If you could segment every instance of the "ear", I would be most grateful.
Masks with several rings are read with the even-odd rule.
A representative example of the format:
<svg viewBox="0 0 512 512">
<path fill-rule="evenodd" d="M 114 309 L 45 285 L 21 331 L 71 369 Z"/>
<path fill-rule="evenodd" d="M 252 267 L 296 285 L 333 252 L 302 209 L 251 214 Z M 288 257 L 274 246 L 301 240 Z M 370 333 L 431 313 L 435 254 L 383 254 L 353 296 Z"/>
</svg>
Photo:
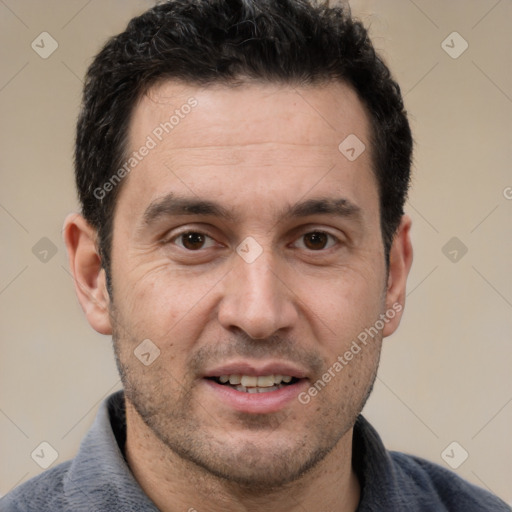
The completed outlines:
<svg viewBox="0 0 512 512">
<path fill-rule="evenodd" d="M 64 225 L 64 239 L 68 253 L 70 269 L 74 278 L 76 294 L 89 323 L 97 332 L 108 335 L 112 333 L 109 311 L 110 300 L 106 285 L 106 276 L 101 264 L 101 260 L 97 246 L 97 232 L 80 214 L 71 214 L 66 219 Z"/>
<path fill-rule="evenodd" d="M 393 240 L 392 246 L 390 250 L 390 257 L 386 297 L 386 311 L 394 311 L 395 315 L 385 325 L 383 332 L 384 337 L 391 335 L 397 329 L 400 322 L 405 304 L 406 290 L 406 282 L 412 264 L 413 256 L 413 252 L 410 237 L 410 230 L 412 222 L 408 215 L 403 215 L 399 226 Z"/>
</svg>

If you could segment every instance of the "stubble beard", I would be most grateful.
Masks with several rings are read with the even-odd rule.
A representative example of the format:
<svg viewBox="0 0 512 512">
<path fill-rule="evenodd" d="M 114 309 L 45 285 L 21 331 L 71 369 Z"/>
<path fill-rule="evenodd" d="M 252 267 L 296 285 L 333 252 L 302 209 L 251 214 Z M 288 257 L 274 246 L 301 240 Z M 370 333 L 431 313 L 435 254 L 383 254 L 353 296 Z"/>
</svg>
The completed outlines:
<svg viewBox="0 0 512 512">
<path fill-rule="evenodd" d="M 353 396 L 349 402 L 341 400 L 337 403 L 329 404 L 327 390 L 322 391 L 310 405 L 318 409 L 315 416 L 319 420 L 292 439 L 295 431 L 291 427 L 294 421 L 302 422 L 301 412 L 254 416 L 240 413 L 236 429 L 243 427 L 248 436 L 234 446 L 229 434 L 222 428 L 214 416 L 215 409 L 201 402 L 194 396 L 195 384 L 188 387 L 178 384 L 163 363 L 165 358 L 161 356 L 149 367 L 144 367 L 134 356 L 132 352 L 138 341 L 132 336 L 121 336 L 113 321 L 113 344 L 117 367 L 123 384 L 125 399 L 142 421 L 168 461 L 169 467 L 181 472 L 186 468 L 192 479 L 205 482 L 220 481 L 224 484 L 234 486 L 247 495 L 256 495 L 283 488 L 307 474 L 331 453 L 352 427 L 370 395 L 376 377 L 380 350 L 368 375 L 359 379 L 359 384 L 366 380 L 366 385 L 359 397 Z M 348 367 L 342 371 L 352 370 L 352 378 L 348 378 L 344 391 L 354 390 L 352 379 L 357 376 L 357 369 Z M 205 421 L 210 428 L 205 430 Z"/>
</svg>

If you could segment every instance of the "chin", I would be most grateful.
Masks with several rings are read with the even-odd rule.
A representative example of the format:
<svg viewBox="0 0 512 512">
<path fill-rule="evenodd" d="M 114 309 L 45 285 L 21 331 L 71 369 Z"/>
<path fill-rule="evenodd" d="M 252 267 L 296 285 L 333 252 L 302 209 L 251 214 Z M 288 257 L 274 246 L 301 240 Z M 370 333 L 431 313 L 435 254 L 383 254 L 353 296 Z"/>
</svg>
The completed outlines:
<svg viewBox="0 0 512 512">
<path fill-rule="evenodd" d="M 187 446 L 168 445 L 171 450 L 187 461 L 202 469 L 205 477 L 219 479 L 242 488 L 247 492 L 271 491 L 297 480 L 314 468 L 327 454 L 330 450 L 326 448 L 319 448 L 315 451 L 307 449 L 307 439 L 297 439 L 294 447 L 290 443 L 290 432 L 286 436 L 286 440 L 276 440 L 275 434 L 263 432 L 257 435 L 251 434 L 252 441 L 247 441 L 247 433 L 244 440 L 241 436 L 228 435 L 226 439 L 210 439 L 205 445 L 204 441 Z"/>
</svg>

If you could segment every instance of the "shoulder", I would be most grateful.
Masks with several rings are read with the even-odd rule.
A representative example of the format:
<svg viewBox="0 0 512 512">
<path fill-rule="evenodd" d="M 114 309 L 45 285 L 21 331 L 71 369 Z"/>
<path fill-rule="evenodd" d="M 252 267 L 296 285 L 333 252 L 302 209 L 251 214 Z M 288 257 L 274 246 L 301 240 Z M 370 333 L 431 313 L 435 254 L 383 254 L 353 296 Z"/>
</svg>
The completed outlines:
<svg viewBox="0 0 512 512">
<path fill-rule="evenodd" d="M 434 500 L 438 503 L 444 505 L 446 511 L 477 512 L 485 511 L 500 512 L 512 512 L 511 508 L 501 500 L 489 492 L 466 481 L 453 472 L 419 457 L 397 452 L 389 452 L 394 464 L 397 478 L 404 491 L 421 500 L 421 494 Z"/>
<path fill-rule="evenodd" d="M 439 465 L 418 457 L 388 450 L 384 446 L 378 433 L 363 416 L 359 416 L 354 427 L 353 446 L 353 466 L 361 481 L 361 502 L 358 512 L 408 512 L 413 510 L 419 512 L 512 512 L 509 506 L 493 494 L 466 481 L 453 472 Z"/>
<path fill-rule="evenodd" d="M 48 470 L 20 485 L 10 492 L 0 500 L 0 512 L 32 512 L 36 510 L 39 512 L 57 512 L 68 510 L 66 503 L 65 493 L 64 489 L 68 472 L 71 462 L 68 461 Z"/>
</svg>

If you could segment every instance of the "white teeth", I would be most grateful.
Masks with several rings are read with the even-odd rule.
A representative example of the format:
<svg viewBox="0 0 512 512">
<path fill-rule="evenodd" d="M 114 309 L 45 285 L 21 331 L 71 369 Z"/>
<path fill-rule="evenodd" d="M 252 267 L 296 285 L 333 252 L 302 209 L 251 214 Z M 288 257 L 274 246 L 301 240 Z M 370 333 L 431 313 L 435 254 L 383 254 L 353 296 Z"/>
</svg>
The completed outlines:
<svg viewBox="0 0 512 512">
<path fill-rule="evenodd" d="M 268 392 L 275 391 L 285 386 L 281 385 L 283 384 L 269 387 L 249 387 L 247 388 L 241 385 L 239 385 L 235 388 L 237 391 L 249 393 L 264 393 Z"/>
<path fill-rule="evenodd" d="M 257 384 L 255 384 L 259 387 L 269 387 L 273 386 L 275 382 L 273 374 L 269 376 L 261 376 L 257 377 Z"/>
<path fill-rule="evenodd" d="M 258 378 L 259 377 L 253 376 L 242 376 L 241 379 L 241 385 L 245 387 L 253 387 L 257 386 Z"/>
<path fill-rule="evenodd" d="M 247 388 L 269 388 L 279 386 L 282 382 L 287 383 L 291 383 L 292 377 L 290 376 L 276 375 L 254 376 L 234 374 L 230 375 L 223 375 L 219 377 L 219 381 L 223 384 L 227 384 L 229 381 L 229 385 Z"/>
<path fill-rule="evenodd" d="M 231 385 L 239 385 L 241 382 L 241 375 L 230 375 L 229 377 L 229 381 Z"/>
<path fill-rule="evenodd" d="M 274 391 L 279 389 L 284 386 L 280 385 L 277 385 L 279 386 L 275 386 L 263 388 L 257 388 L 259 393 L 264 393 Z"/>
</svg>

